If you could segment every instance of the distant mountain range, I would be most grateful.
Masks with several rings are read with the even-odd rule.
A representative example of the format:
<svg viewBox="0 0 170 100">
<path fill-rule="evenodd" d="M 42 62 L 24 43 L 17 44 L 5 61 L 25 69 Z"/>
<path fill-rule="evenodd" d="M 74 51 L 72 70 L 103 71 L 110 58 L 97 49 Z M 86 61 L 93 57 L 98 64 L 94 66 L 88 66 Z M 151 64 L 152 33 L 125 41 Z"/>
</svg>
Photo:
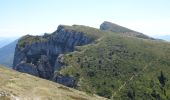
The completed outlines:
<svg viewBox="0 0 170 100">
<path fill-rule="evenodd" d="M 153 37 L 167 41 L 170 41 L 170 35 L 162 35 L 158 36 L 153 36 Z"/>
<path fill-rule="evenodd" d="M 4 45 L 5 46 L 9 44 L 18 38 L 19 37 L 9 37 L 11 38 L 4 37 L 0 37 L 0 47 L 1 49 Z"/>
<path fill-rule="evenodd" d="M 18 40 L 16 40 L 7 45 L 1 48 L 0 49 L 0 65 L 4 65 L 10 67 L 12 67 L 13 60 L 14 56 L 15 48 Z"/>
</svg>

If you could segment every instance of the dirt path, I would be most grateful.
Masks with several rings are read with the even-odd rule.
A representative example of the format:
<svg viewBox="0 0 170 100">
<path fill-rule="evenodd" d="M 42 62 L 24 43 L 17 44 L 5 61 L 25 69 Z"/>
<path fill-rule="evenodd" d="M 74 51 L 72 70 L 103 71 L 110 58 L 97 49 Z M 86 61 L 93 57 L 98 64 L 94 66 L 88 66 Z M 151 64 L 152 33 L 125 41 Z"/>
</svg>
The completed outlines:
<svg viewBox="0 0 170 100">
<path fill-rule="evenodd" d="M 113 96 L 111 97 L 115 97 L 119 91 L 120 92 L 126 85 L 126 84 L 133 80 L 134 77 L 136 77 L 141 73 L 145 71 L 148 67 L 149 66 L 153 63 L 152 62 L 150 63 L 143 68 L 142 71 L 139 72 L 134 74 L 135 75 L 133 75 L 127 80 L 119 87 L 117 92 L 114 92 Z"/>
</svg>

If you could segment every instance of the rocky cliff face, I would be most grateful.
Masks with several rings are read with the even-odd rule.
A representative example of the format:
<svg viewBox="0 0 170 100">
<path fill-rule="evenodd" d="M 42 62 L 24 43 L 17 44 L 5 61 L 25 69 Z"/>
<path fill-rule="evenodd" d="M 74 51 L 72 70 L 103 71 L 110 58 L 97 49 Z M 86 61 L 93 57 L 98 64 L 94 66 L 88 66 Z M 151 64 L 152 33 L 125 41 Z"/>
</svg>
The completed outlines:
<svg viewBox="0 0 170 100">
<path fill-rule="evenodd" d="M 62 64 L 62 55 L 66 53 L 74 51 L 75 46 L 80 46 L 88 44 L 92 42 L 93 42 L 94 39 L 89 37 L 84 33 L 80 31 L 76 31 L 71 29 L 64 28 L 66 27 L 62 25 L 60 25 L 56 31 L 49 35 L 50 34 L 46 34 L 43 36 L 32 36 L 28 35 L 20 39 L 16 47 L 15 52 L 13 64 L 13 69 L 17 70 L 18 71 L 30 74 L 43 78 L 50 80 L 53 80 L 59 83 L 63 84 L 67 86 L 73 87 L 75 84 L 74 78 L 68 76 L 64 76 L 60 75 L 59 74 L 54 76 L 54 72 L 57 70 L 60 70 L 64 64 L 63 62 Z"/>
</svg>

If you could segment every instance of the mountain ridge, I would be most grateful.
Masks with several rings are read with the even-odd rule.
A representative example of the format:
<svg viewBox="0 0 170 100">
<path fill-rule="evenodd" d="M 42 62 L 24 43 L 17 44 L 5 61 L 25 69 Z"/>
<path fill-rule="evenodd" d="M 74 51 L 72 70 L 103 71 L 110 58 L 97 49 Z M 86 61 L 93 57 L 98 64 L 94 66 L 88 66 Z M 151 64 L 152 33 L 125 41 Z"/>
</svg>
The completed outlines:
<svg viewBox="0 0 170 100">
<path fill-rule="evenodd" d="M 170 48 L 169 43 L 161 41 L 156 40 L 139 33 L 133 33 L 133 35 L 125 34 L 121 32 L 114 32 L 109 29 L 105 31 L 90 27 L 78 25 L 69 26 L 65 26 L 61 25 L 55 32 L 51 34 L 46 34 L 40 37 L 38 36 L 29 36 L 18 42 L 16 49 L 14 64 L 13 68 L 18 71 L 27 73 L 32 74 L 39 77 L 51 80 L 64 85 L 75 88 L 79 90 L 97 94 L 104 97 L 115 99 L 129 100 L 138 99 L 142 97 L 144 99 L 169 99 L 170 90 L 168 86 L 170 82 L 168 81 L 160 80 L 160 76 L 169 80 L 170 77 L 168 77 L 169 62 Z M 127 81 L 132 75 L 137 75 L 133 79 L 133 81 L 127 83 L 125 87 L 114 96 L 112 95 Z M 147 70 L 141 71 L 148 65 Z M 154 61 L 157 61 L 154 63 L 148 64 Z M 119 27 L 123 30 L 125 28 Z M 137 73 L 143 73 L 138 75 L 137 74 Z M 162 83 L 166 83 L 163 86 Z"/>
<path fill-rule="evenodd" d="M 111 22 L 105 21 L 100 25 L 100 30 L 109 31 L 110 31 L 118 33 L 122 33 L 124 35 L 128 36 L 132 36 L 140 38 L 149 39 L 155 40 L 155 39 L 144 34 L 130 29 L 119 25 Z"/>
</svg>

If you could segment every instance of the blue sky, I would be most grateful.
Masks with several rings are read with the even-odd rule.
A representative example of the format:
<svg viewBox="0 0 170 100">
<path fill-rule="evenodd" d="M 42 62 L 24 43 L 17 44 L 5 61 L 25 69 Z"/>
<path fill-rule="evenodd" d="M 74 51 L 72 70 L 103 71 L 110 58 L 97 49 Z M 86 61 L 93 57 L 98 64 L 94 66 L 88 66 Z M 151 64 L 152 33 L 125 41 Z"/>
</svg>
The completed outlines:
<svg viewBox="0 0 170 100">
<path fill-rule="evenodd" d="M 144 33 L 151 36 L 158 35 L 170 35 L 170 27 L 169 29 L 170 23 L 170 0 L 0 0 L 0 37 L 4 37 L 21 36 L 27 34 L 35 34 L 33 35 L 39 34 L 46 33 L 44 32 L 50 33 L 56 30 L 59 24 L 67 24 L 65 25 L 79 24 L 86 25 L 98 28 L 100 24 L 104 21 L 110 21 L 118 24 Z"/>
</svg>

